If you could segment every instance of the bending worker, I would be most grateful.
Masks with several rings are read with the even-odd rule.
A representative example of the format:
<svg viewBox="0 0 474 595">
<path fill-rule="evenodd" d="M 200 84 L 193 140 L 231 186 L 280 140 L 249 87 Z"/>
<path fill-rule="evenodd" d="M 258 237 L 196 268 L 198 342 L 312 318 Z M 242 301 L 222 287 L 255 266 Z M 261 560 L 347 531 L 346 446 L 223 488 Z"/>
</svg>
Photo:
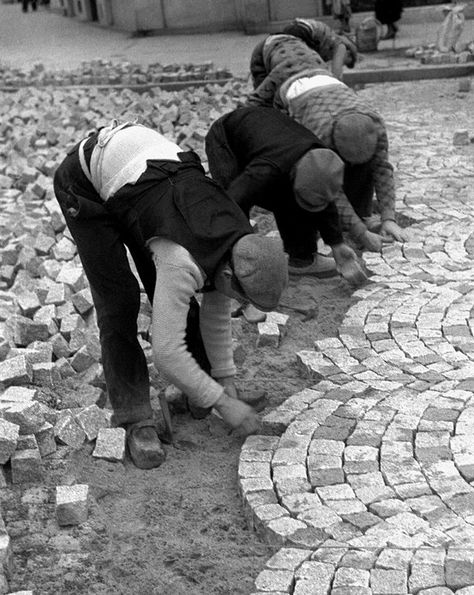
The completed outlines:
<svg viewBox="0 0 474 595">
<path fill-rule="evenodd" d="M 248 299 L 263 311 L 274 309 L 287 282 L 287 263 L 280 242 L 255 235 L 242 211 L 204 172 L 196 153 L 186 152 L 154 130 L 132 123 L 118 125 L 114 122 L 81 142 L 72 149 L 57 170 L 54 181 L 55 193 L 75 242 L 92 291 L 100 334 L 104 371 L 115 424 L 127 428 L 127 442 L 132 460 L 140 468 L 156 467 L 164 460 L 164 454 L 152 416 L 146 359 L 137 339 L 137 319 L 140 303 L 140 287 L 130 268 L 126 252 L 128 247 L 149 298 L 152 302 L 152 342 L 154 363 L 159 371 L 185 394 L 195 407 L 216 409 L 226 424 L 249 434 L 257 429 L 257 415 L 251 407 L 236 398 L 235 373 L 231 344 L 230 305 L 232 297 Z M 195 295 L 203 295 L 199 321 Z"/>
<path fill-rule="evenodd" d="M 353 68 L 357 60 L 357 47 L 347 36 L 336 34 L 333 29 L 324 23 L 313 19 L 296 18 L 278 34 L 271 34 L 258 43 L 252 53 L 250 67 L 254 87 L 258 86 L 268 74 L 265 64 L 264 55 L 272 44 L 279 38 L 287 37 L 287 51 L 292 55 L 291 36 L 298 38 L 305 42 L 307 46 L 314 50 L 337 78 L 342 79 L 343 67 Z M 298 52 L 298 44 L 295 44 L 295 51 Z"/>
<path fill-rule="evenodd" d="M 249 217 L 250 208 L 256 205 L 273 212 L 285 249 L 289 256 L 289 273 L 296 275 L 313 275 L 319 277 L 327 277 L 330 271 L 338 272 L 351 283 L 357 285 L 366 280 L 354 251 L 343 242 L 335 200 L 342 191 L 344 165 L 336 153 L 326 148 L 315 135 L 281 112 L 272 108 L 241 107 L 223 116 L 213 123 L 206 137 L 206 149 L 211 174 L 226 190 L 228 194 Z M 317 253 L 318 230 L 324 242 L 331 247 L 334 260 Z"/>
<path fill-rule="evenodd" d="M 393 168 L 388 158 L 388 140 L 384 122 L 376 110 L 346 85 L 335 77 L 324 67 L 318 54 L 307 46 L 301 39 L 293 37 L 289 39 L 283 36 L 264 48 L 264 60 L 268 75 L 249 96 L 247 105 L 273 106 L 283 110 L 298 122 L 311 131 L 327 146 L 338 153 L 345 163 L 344 182 L 344 193 L 338 202 L 338 208 L 352 212 L 349 230 L 356 239 L 361 238 L 365 249 L 380 252 L 384 241 L 405 240 L 405 235 L 395 221 L 395 189 Z M 379 235 L 373 234 L 369 242 L 364 242 L 365 231 L 371 226 L 374 189 L 382 221 Z"/>
</svg>

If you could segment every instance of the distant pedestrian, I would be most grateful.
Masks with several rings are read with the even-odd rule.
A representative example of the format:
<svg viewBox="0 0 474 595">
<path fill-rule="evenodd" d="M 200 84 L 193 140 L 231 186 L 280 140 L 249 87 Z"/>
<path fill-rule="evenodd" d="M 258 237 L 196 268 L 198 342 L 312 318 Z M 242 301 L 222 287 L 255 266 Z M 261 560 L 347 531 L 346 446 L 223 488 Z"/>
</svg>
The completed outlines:
<svg viewBox="0 0 474 595">
<path fill-rule="evenodd" d="M 28 13 L 28 6 L 31 2 L 32 10 L 35 11 L 37 10 L 37 0 L 22 0 L 22 11 L 26 13 L 27 11 Z"/>
<path fill-rule="evenodd" d="M 382 24 L 386 26 L 387 30 L 382 39 L 395 39 L 398 29 L 396 23 L 401 17 L 403 11 L 402 0 L 375 0 L 375 18 Z"/>
<path fill-rule="evenodd" d="M 336 28 L 336 32 L 340 34 L 343 33 L 350 33 L 351 29 L 350 18 L 351 20 L 352 13 L 350 0 L 327 0 L 327 4 L 331 6 L 332 14 L 337 23 Z"/>
</svg>

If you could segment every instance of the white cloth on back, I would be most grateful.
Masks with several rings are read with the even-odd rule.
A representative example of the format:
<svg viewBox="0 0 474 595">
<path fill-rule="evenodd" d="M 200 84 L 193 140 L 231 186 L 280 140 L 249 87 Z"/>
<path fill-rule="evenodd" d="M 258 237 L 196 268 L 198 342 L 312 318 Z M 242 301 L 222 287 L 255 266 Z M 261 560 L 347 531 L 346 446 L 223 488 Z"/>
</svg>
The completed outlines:
<svg viewBox="0 0 474 595">
<path fill-rule="evenodd" d="M 342 82 L 333 76 L 325 75 L 316 75 L 311 77 L 301 77 L 294 81 L 289 87 L 286 93 L 285 99 L 289 101 L 301 95 L 307 91 L 320 88 L 337 85 L 347 86 Z"/>
<path fill-rule="evenodd" d="M 126 124 L 118 126 L 112 124 L 100 130 L 97 143 L 93 150 L 90 163 L 90 171 L 93 186 L 104 201 L 108 201 L 123 185 L 135 183 L 147 168 L 147 160 L 164 160 L 179 161 L 178 153 L 183 152 L 180 147 L 159 133 L 144 126 L 138 124 L 130 126 Z"/>
</svg>

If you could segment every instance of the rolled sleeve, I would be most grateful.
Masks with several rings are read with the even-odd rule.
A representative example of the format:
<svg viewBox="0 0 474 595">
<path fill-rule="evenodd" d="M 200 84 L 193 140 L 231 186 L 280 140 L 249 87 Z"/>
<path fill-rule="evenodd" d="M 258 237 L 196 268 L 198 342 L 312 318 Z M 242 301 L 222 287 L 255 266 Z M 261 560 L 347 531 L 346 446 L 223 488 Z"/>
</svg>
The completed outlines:
<svg viewBox="0 0 474 595">
<path fill-rule="evenodd" d="M 395 220 L 395 193 L 394 170 L 388 159 L 388 139 L 385 126 L 381 121 L 378 121 L 379 131 L 377 149 L 372 161 L 373 178 L 376 197 L 378 202 L 382 220 Z"/>
<path fill-rule="evenodd" d="M 154 362 L 160 373 L 187 395 L 196 406 L 205 407 L 212 407 L 223 393 L 223 388 L 200 367 L 188 350 L 185 339 L 187 318 L 191 297 L 202 287 L 203 278 L 199 268 L 190 257 L 183 253 L 183 248 L 179 246 L 173 259 L 172 251 L 162 250 L 154 244 L 152 248 L 157 274 L 153 305 L 152 340 Z"/>
</svg>

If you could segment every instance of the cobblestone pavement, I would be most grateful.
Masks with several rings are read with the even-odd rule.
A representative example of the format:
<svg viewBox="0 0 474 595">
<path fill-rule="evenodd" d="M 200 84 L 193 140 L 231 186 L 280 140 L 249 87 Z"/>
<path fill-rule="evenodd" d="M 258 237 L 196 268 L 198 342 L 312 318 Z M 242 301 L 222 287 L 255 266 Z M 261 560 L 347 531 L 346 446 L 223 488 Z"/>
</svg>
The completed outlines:
<svg viewBox="0 0 474 595">
<path fill-rule="evenodd" d="M 411 241 L 386 247 L 381 255 L 365 254 L 365 261 L 374 274 L 369 285 L 354 294 L 361 300 L 348 310 L 337 337 L 315 340 L 313 349 L 296 354 L 302 368 L 316 384 L 292 396 L 264 419 L 269 435 L 249 437 L 242 450 L 239 463 L 239 484 L 249 520 L 264 540 L 280 548 L 255 580 L 255 593 L 306 595 L 400 595 L 410 593 L 438 595 L 474 593 L 474 385 L 473 192 L 474 163 L 472 146 L 453 147 L 453 132 L 460 122 L 472 130 L 474 119 L 454 108 L 450 114 L 427 104 L 417 111 L 397 101 L 409 87 L 392 86 L 370 90 L 376 103 L 390 90 L 395 100 L 384 108 L 397 169 L 399 210 L 410 224 Z"/>
</svg>

